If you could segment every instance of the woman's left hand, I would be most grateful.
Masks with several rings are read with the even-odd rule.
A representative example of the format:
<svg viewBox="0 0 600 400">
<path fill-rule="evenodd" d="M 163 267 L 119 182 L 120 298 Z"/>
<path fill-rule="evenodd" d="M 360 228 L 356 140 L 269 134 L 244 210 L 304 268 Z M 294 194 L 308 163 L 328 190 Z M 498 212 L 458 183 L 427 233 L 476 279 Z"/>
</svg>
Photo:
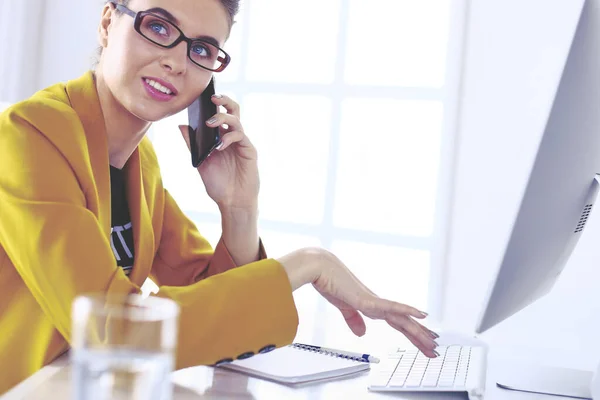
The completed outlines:
<svg viewBox="0 0 600 400">
<path fill-rule="evenodd" d="M 212 101 L 218 106 L 223 106 L 228 113 L 218 113 L 206 122 L 208 126 L 219 127 L 222 140 L 222 145 L 215 150 L 198 168 L 208 194 L 217 204 L 220 208 L 239 209 L 253 209 L 257 206 L 260 183 L 257 162 L 257 151 L 246 135 L 240 120 L 240 107 L 236 102 L 227 96 L 212 96 Z M 187 126 L 179 126 L 180 129 L 189 149 L 190 145 Z M 222 127 L 227 124 L 227 128 Z"/>
</svg>

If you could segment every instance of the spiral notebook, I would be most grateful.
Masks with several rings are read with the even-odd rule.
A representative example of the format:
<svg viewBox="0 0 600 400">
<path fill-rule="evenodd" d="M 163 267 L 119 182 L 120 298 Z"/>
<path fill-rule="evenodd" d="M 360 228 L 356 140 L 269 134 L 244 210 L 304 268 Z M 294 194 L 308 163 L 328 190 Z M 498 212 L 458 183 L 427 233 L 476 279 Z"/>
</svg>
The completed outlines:
<svg viewBox="0 0 600 400">
<path fill-rule="evenodd" d="M 283 347 L 264 354 L 258 354 L 245 360 L 238 360 L 218 367 L 239 372 L 256 377 L 287 384 L 299 384 L 331 379 L 357 373 L 369 369 L 371 365 L 367 362 L 350 359 L 345 355 L 314 349 L 295 343 L 288 346 Z"/>
</svg>

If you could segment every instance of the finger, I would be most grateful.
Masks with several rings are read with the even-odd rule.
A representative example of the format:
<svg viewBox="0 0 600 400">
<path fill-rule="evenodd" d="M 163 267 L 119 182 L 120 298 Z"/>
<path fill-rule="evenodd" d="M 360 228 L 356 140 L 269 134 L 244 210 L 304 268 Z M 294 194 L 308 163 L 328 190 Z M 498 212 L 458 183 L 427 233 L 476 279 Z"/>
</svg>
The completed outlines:
<svg viewBox="0 0 600 400">
<path fill-rule="evenodd" d="M 423 345 L 420 340 L 409 332 L 403 327 L 392 322 L 393 323 L 388 323 L 391 327 L 397 330 L 403 334 L 412 344 L 420 350 Z M 428 351 L 427 349 L 424 351 Z"/>
<path fill-rule="evenodd" d="M 244 133 L 240 131 L 233 131 L 226 134 L 222 136 L 221 143 L 217 148 L 217 150 L 222 151 L 226 149 L 233 144 L 237 143 L 245 147 L 251 146 L 250 142 Z"/>
<path fill-rule="evenodd" d="M 366 300 L 363 307 L 359 308 L 359 310 L 369 317 L 377 319 L 384 319 L 391 315 L 403 316 L 404 317 L 408 315 L 421 319 L 427 317 L 426 313 L 420 311 L 413 307 L 400 303 L 380 298 L 376 296 L 372 296 L 367 300 Z"/>
<path fill-rule="evenodd" d="M 432 339 L 436 339 L 437 337 L 433 334 L 436 333 L 426 327 L 418 321 L 414 319 L 414 318 L 410 316 L 406 316 L 411 323 L 415 325 L 428 336 L 432 338 Z"/>
<path fill-rule="evenodd" d="M 389 324 L 397 329 L 401 328 L 403 331 L 407 333 L 418 342 L 418 348 L 425 353 L 428 352 L 434 355 L 433 350 L 438 347 L 436 342 L 427 334 L 416 325 L 412 319 L 405 317 L 398 317 L 386 320 Z"/>
<path fill-rule="evenodd" d="M 227 125 L 230 131 L 236 130 L 243 131 L 243 128 L 239 119 L 239 118 L 233 115 L 224 113 L 217 113 L 205 122 L 207 126 L 214 127 L 219 127 L 223 125 Z"/>
<path fill-rule="evenodd" d="M 240 118 L 240 108 L 238 103 L 226 95 L 217 94 L 213 95 L 211 99 L 213 103 L 219 106 L 223 106 L 227 111 L 228 113 Z"/>
<path fill-rule="evenodd" d="M 390 315 L 386 320 L 388 323 L 393 322 L 396 326 L 400 326 L 407 331 L 412 335 L 417 338 L 425 345 L 432 347 L 437 347 L 437 343 L 431 338 L 429 334 L 424 331 L 413 319 L 407 316 L 394 315 Z"/>
<path fill-rule="evenodd" d="M 426 327 L 417 321 L 413 320 L 414 323 L 416 324 L 433 339 L 435 340 L 439 338 L 440 337 L 439 334 L 438 334 L 432 330 Z"/>
<path fill-rule="evenodd" d="M 391 308 L 391 312 L 395 314 L 402 315 L 409 315 L 415 318 L 422 319 L 427 318 L 428 314 L 408 305 L 396 302 L 392 302 L 393 304 Z"/>
<path fill-rule="evenodd" d="M 423 340 L 421 340 L 424 344 L 433 345 L 434 347 L 438 347 L 438 344 L 435 339 L 431 334 L 431 331 L 420 324 L 411 317 L 407 317 L 408 324 L 415 327 L 414 328 L 413 332 L 417 333 L 417 336 Z"/>
<path fill-rule="evenodd" d="M 179 128 L 182 135 L 184 139 L 189 150 L 191 151 L 190 138 L 190 133 L 191 127 L 190 127 L 187 125 L 179 125 Z"/>
<path fill-rule="evenodd" d="M 353 309 L 340 309 L 340 313 L 341 312 L 347 324 L 354 334 L 359 337 L 363 336 L 366 332 L 366 326 L 364 320 L 358 311 Z"/>
<path fill-rule="evenodd" d="M 396 326 L 390 323 L 390 327 L 391 326 L 401 332 L 411 343 L 428 357 L 431 358 L 435 358 L 440 355 L 434 350 L 430 349 L 423 345 L 419 339 L 411 334 L 401 326 Z"/>
<path fill-rule="evenodd" d="M 397 326 L 401 326 L 423 345 L 435 348 L 437 344 L 434 340 L 440 336 L 435 334 L 413 319 L 411 315 L 405 312 L 415 310 L 413 307 L 383 299 L 377 298 L 372 298 L 366 301 L 366 305 L 364 309 L 360 308 L 358 309 L 367 316 L 376 319 L 385 319 L 388 323 L 392 322 Z M 423 314 L 420 311 L 416 310 L 421 315 Z"/>
<path fill-rule="evenodd" d="M 422 352 L 429 357 L 434 357 L 438 354 L 434 351 L 437 347 L 437 344 L 428 337 L 418 330 L 416 332 L 414 328 L 404 322 L 406 321 L 400 321 L 396 319 L 391 319 L 387 321 L 390 326 L 396 329 L 402 333 Z"/>
</svg>

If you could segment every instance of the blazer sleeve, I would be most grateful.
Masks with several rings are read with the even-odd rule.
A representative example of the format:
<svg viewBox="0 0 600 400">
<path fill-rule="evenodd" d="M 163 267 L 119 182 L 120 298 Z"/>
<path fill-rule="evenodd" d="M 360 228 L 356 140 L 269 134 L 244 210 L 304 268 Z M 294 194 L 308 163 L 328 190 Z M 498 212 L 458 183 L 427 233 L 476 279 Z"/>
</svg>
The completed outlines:
<svg viewBox="0 0 600 400">
<path fill-rule="evenodd" d="M 86 206 L 86 201 L 73 166 L 57 146 L 31 122 L 33 114 L 11 110 L 0 115 L 0 220 L 0 243 L 40 307 L 67 341 L 71 342 L 71 304 L 76 296 L 87 292 L 140 293 L 140 288 L 133 284 L 116 264 L 108 239 L 103 233 L 96 217 Z M 205 364 L 212 364 L 224 358 L 234 358 L 242 353 L 258 351 L 266 345 L 282 346 L 292 342 L 297 328 L 298 319 L 288 278 L 280 264 L 273 260 L 264 260 L 196 283 L 186 287 L 161 287 L 159 296 L 175 300 L 180 306 L 180 325 L 176 358 L 176 368 Z M 61 132 L 68 130 L 70 126 L 61 126 Z"/>
<path fill-rule="evenodd" d="M 168 191 L 164 189 L 164 206 L 161 237 L 159 245 L 152 268 L 152 277 L 158 280 L 157 285 L 185 286 L 237 267 L 223 240 L 219 240 L 214 250 L 207 240 L 202 236 L 194 224 L 181 210 Z M 265 260 L 267 256 L 261 240 L 259 246 L 259 260 Z"/>
</svg>

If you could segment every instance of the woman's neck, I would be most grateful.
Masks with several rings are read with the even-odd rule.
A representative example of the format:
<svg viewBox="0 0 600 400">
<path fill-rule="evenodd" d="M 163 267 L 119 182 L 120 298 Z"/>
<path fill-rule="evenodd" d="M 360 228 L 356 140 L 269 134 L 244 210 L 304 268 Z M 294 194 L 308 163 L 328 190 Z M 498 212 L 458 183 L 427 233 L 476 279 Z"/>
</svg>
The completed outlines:
<svg viewBox="0 0 600 400">
<path fill-rule="evenodd" d="M 104 118 L 107 137 L 109 160 L 111 166 L 122 169 L 143 138 L 151 124 L 138 118 L 125 109 L 112 94 L 107 85 L 101 73 L 95 72 L 95 82 Z"/>
</svg>

